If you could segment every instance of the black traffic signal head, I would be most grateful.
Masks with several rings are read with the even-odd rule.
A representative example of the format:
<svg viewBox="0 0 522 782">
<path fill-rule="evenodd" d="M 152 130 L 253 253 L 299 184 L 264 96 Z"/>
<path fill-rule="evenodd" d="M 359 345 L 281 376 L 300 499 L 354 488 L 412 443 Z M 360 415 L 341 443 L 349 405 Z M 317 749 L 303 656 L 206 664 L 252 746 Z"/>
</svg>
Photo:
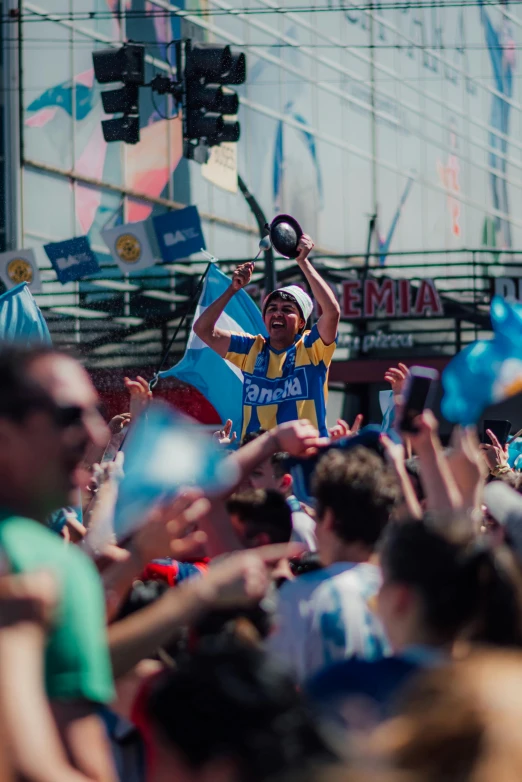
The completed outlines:
<svg viewBox="0 0 522 782">
<path fill-rule="evenodd" d="M 93 62 L 96 80 L 102 84 L 114 82 L 123 82 L 124 87 L 103 92 L 101 96 L 104 110 L 107 114 L 122 114 L 122 117 L 102 121 L 103 134 L 106 142 L 121 141 L 131 144 L 137 144 L 140 138 L 139 125 L 139 86 L 144 84 L 145 78 L 145 47 L 137 44 L 125 44 L 119 49 L 106 49 L 93 52 Z"/>
<path fill-rule="evenodd" d="M 124 117 L 102 121 L 102 129 L 104 138 L 107 143 L 118 141 L 122 141 L 128 144 L 137 144 L 140 139 L 139 116 L 122 116 Z"/>
<path fill-rule="evenodd" d="M 237 115 L 239 108 L 238 94 L 222 85 L 244 83 L 246 79 L 246 59 L 244 53 L 233 53 L 228 45 L 187 42 L 186 50 L 184 78 L 185 104 L 184 135 L 185 139 L 199 140 L 205 138 L 208 146 L 214 146 L 226 141 L 234 142 L 239 140 L 240 127 L 238 122 L 223 119 L 223 117 Z"/>
<path fill-rule="evenodd" d="M 125 84 L 143 85 L 145 81 L 145 47 L 138 44 L 124 44 L 119 50 L 114 48 L 99 50 L 92 53 L 95 77 L 100 84 L 104 84 L 119 81 Z"/>
</svg>

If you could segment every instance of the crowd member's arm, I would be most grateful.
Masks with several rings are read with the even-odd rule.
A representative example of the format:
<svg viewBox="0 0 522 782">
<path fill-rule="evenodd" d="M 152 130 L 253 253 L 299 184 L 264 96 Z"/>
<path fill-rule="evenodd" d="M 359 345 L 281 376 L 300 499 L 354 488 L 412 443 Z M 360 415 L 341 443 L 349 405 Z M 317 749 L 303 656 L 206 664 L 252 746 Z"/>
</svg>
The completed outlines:
<svg viewBox="0 0 522 782">
<path fill-rule="evenodd" d="M 405 456 L 404 447 L 400 444 L 395 444 L 387 435 L 382 434 L 381 439 L 388 461 L 392 467 L 396 475 L 400 485 L 409 519 L 422 519 L 422 510 L 411 481 L 405 466 Z"/>
<path fill-rule="evenodd" d="M 115 678 L 125 675 L 142 659 L 152 656 L 157 649 L 170 641 L 183 626 L 194 623 L 209 610 L 244 606 L 257 603 L 265 595 L 270 580 L 266 564 L 276 562 L 288 553 L 288 545 L 278 545 L 265 547 L 251 551 L 237 552 L 213 566 L 201 578 L 188 580 L 176 588 L 169 590 L 151 605 L 111 625 L 108 630 L 110 651 Z"/>
<path fill-rule="evenodd" d="M 129 544 L 126 559 L 114 562 L 103 571 L 102 576 L 106 597 L 108 620 L 112 620 L 129 591 L 135 578 L 141 574 L 148 563 L 155 559 L 170 557 L 181 561 L 198 557 L 202 554 L 201 546 L 206 543 L 206 533 L 191 530 L 199 520 L 209 509 L 209 502 L 194 491 L 189 491 L 178 496 L 172 503 L 154 509 L 143 526 L 138 529 Z"/>
<path fill-rule="evenodd" d="M 200 522 L 200 527 L 207 535 L 208 554 L 212 557 L 224 553 L 244 548 L 232 527 L 225 505 L 225 501 L 257 466 L 271 457 L 274 453 L 285 452 L 295 457 L 308 457 L 317 453 L 318 449 L 328 443 L 328 438 L 321 438 L 318 432 L 309 421 L 303 419 L 282 424 L 257 438 L 241 448 L 229 457 L 238 467 L 237 483 L 221 495 L 211 497 L 211 510 Z"/>
<path fill-rule="evenodd" d="M 299 252 L 296 261 L 310 286 L 313 296 L 323 312 L 317 322 L 317 327 L 322 340 L 327 345 L 332 344 L 336 339 L 340 315 L 340 307 L 334 293 L 310 262 L 308 256 L 314 246 L 312 239 L 307 235 L 302 235 L 298 246 Z"/>
<path fill-rule="evenodd" d="M 117 782 L 117 776 L 104 724 L 99 714 L 99 705 L 85 701 L 51 701 L 51 707 L 62 741 L 73 764 L 82 774 L 81 779 L 91 780 L 95 782 Z"/>
<path fill-rule="evenodd" d="M 55 580 L 47 573 L 32 573 L 23 575 L 7 576 L 0 578 L 0 711 L 2 723 L 2 734 L 18 779 L 22 778 L 31 782 L 87 782 L 87 778 L 73 768 L 69 763 L 58 733 L 44 689 L 43 663 L 48 623 L 52 620 L 57 597 Z"/>
<path fill-rule="evenodd" d="M 197 336 L 217 353 L 224 358 L 229 351 L 231 335 L 230 331 L 216 327 L 216 323 L 224 311 L 226 306 L 237 292 L 249 284 L 255 264 L 251 262 L 240 265 L 234 272 L 232 282 L 225 292 L 208 306 L 193 325 L 194 332 Z"/>
<path fill-rule="evenodd" d="M 475 427 L 455 427 L 452 436 L 451 444 L 452 448 L 447 457 L 449 468 L 455 480 L 461 496 L 462 508 L 467 511 L 480 509 L 482 491 L 487 472 L 480 449 L 480 444 Z"/>
<path fill-rule="evenodd" d="M 414 422 L 418 432 L 410 433 L 409 437 L 415 452 L 418 456 L 421 470 L 421 479 L 426 497 L 428 511 L 437 511 L 444 512 L 451 511 L 461 508 L 462 500 L 456 483 L 444 454 L 437 432 L 437 422 L 431 410 L 426 410 Z"/>
</svg>

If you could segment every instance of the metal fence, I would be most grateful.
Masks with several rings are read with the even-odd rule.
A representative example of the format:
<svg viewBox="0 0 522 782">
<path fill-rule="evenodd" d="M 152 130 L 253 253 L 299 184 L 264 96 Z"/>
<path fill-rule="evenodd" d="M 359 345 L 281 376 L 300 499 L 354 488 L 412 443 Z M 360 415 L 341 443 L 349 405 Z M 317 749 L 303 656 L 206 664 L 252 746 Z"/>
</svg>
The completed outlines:
<svg viewBox="0 0 522 782">
<path fill-rule="evenodd" d="M 447 251 L 389 253 L 383 266 L 379 254 L 315 256 L 314 263 L 342 299 L 346 284 L 354 281 L 377 280 L 380 286 L 386 280 L 407 279 L 414 293 L 425 279 L 433 280 L 443 312 L 387 316 L 382 307 L 376 310 L 371 318 L 343 316 L 337 358 L 342 359 L 376 354 L 390 356 L 420 353 L 436 355 L 451 355 L 473 340 L 489 335 L 489 307 L 494 277 L 522 277 L 522 252 L 502 252 L 494 248 Z M 95 278 L 63 286 L 51 278 L 53 272 L 43 272 L 43 292 L 36 297 L 49 325 L 54 343 L 67 350 L 73 350 L 91 367 L 141 366 L 157 364 L 184 315 L 189 314 L 171 347 L 171 363 L 183 353 L 191 320 L 190 302 L 208 263 L 198 260 L 155 266 L 141 274 L 122 276 L 114 265 L 104 267 Z M 302 280 L 302 274 L 294 262 L 278 258 L 276 265 L 279 285 Z M 251 292 L 259 300 L 263 294 L 264 265 L 262 261 L 256 263 Z M 226 274 L 245 259 L 227 259 L 217 262 Z"/>
</svg>

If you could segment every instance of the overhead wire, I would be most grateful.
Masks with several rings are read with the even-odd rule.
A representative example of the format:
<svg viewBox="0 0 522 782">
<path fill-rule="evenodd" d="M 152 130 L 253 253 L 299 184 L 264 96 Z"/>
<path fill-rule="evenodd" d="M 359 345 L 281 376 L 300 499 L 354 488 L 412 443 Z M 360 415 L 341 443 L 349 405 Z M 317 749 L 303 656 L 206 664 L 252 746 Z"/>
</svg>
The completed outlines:
<svg viewBox="0 0 522 782">
<path fill-rule="evenodd" d="M 120 19 L 127 21 L 146 19 L 158 19 L 182 16 L 256 15 L 298 13 L 321 13 L 367 11 L 380 14 L 388 10 L 397 10 L 434 9 L 483 7 L 504 10 L 506 3 L 501 0 L 497 2 L 481 2 L 481 0 L 398 0 L 386 3 L 375 0 L 375 2 L 340 4 L 336 7 L 331 1 L 323 6 L 313 5 L 246 7 L 234 7 L 229 9 L 211 8 L 191 8 L 167 9 L 129 10 L 119 13 L 113 11 L 61 12 L 45 11 L 39 14 L 33 11 L 0 15 L 0 21 L 10 23 L 48 21 L 84 22 Z M 522 5 L 522 0 L 510 0 L 510 7 Z"/>
</svg>

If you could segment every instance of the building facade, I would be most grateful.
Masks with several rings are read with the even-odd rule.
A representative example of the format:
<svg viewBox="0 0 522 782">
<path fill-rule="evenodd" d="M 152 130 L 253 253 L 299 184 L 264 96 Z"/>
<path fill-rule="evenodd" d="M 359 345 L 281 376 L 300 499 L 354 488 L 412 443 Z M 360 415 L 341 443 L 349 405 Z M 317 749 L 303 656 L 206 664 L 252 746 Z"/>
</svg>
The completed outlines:
<svg viewBox="0 0 522 782">
<path fill-rule="evenodd" d="M 226 192 L 207 182 L 199 165 L 182 158 L 181 122 L 169 100 L 141 89 L 141 141 L 136 147 L 105 143 L 101 133 L 102 105 L 92 66 L 92 50 L 132 40 L 147 45 L 147 79 L 157 73 L 174 75 L 174 39 L 182 37 L 231 44 L 247 53 L 248 82 L 240 88 L 242 137 L 238 147 L 238 170 L 269 218 L 279 212 L 291 212 L 314 238 L 320 255 L 344 257 L 324 261 L 342 276 L 332 279 L 340 294 L 344 270 L 367 262 L 393 278 L 438 277 L 437 289 L 452 298 L 457 277 L 460 300 L 485 307 L 490 267 L 516 264 L 516 249 L 522 247 L 522 96 L 518 71 L 522 16 L 517 5 L 508 2 L 362 3 L 331 0 L 188 0 L 183 4 L 153 0 L 3 0 L 2 7 L 2 170 L 5 195 L 0 222 L 2 248 L 34 247 L 42 270 L 43 292 L 39 300 L 63 340 L 83 344 L 88 330 L 91 360 L 100 364 L 143 362 L 160 351 L 179 319 L 177 305 L 193 288 L 202 265 L 155 266 L 138 282 L 118 272 L 99 233 L 106 225 L 143 219 L 190 202 L 200 209 L 208 250 L 221 259 L 251 258 L 257 253 L 257 226 L 241 194 Z M 45 243 L 87 234 L 104 270 L 96 281 L 59 285 L 42 248 Z M 384 304 L 358 328 L 347 317 L 339 359 L 368 358 L 363 352 L 364 334 L 380 331 Z M 472 281 L 477 262 L 488 264 L 478 288 Z M 454 329 L 445 309 L 437 314 L 439 329 Z M 496 248 L 497 252 L 469 255 L 466 248 Z M 394 313 L 397 330 L 409 333 L 413 330 Z M 388 346 L 373 348 L 373 355 L 395 356 Z M 454 339 L 442 355 L 448 355 L 458 347 Z M 163 318 L 162 340 L 154 319 Z M 428 270 L 424 253 L 433 252 Z M 473 336 L 484 326 L 473 323 Z"/>
</svg>

